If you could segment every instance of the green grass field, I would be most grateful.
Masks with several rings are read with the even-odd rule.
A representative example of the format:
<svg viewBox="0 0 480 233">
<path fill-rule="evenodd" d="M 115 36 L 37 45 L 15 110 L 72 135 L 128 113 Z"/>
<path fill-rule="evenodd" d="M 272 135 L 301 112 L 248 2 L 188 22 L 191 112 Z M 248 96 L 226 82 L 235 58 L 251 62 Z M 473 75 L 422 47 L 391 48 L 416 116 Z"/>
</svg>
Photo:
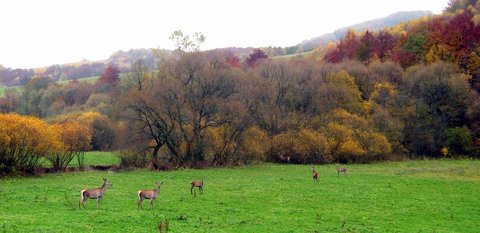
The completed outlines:
<svg viewBox="0 0 480 233">
<path fill-rule="evenodd" d="M 349 175 L 337 177 L 334 165 L 315 166 L 320 175 L 320 181 L 313 184 L 309 165 L 261 165 L 230 169 L 182 170 L 167 172 L 156 172 L 144 170 L 117 173 L 96 171 L 58 174 L 50 174 L 34 178 L 9 178 L 0 180 L 0 232 L 155 232 L 157 223 L 165 218 L 170 220 L 170 232 L 478 232 L 480 228 L 480 161 L 456 160 L 448 161 L 413 161 L 364 165 L 347 165 Z M 107 177 L 114 185 L 107 191 L 98 211 L 93 200 L 88 201 L 86 210 L 77 208 L 81 189 L 101 186 L 101 177 Z M 140 189 L 153 189 L 155 180 L 164 182 L 154 209 L 148 210 L 148 202 L 144 202 L 144 210 L 138 210 L 136 191 Z M 198 179 L 205 176 L 204 194 L 190 195 L 189 184 L 192 179 Z"/>
<path fill-rule="evenodd" d="M 77 81 L 82 82 L 93 84 L 98 80 L 99 76 L 91 76 L 93 77 L 88 77 L 76 79 Z M 61 80 L 63 81 L 59 81 L 56 83 L 63 84 L 67 84 L 73 80 Z"/>
<path fill-rule="evenodd" d="M 119 165 L 120 163 L 120 159 L 118 155 L 112 152 L 103 152 L 95 151 L 93 152 L 86 152 L 85 155 L 85 161 L 84 161 L 86 166 L 97 165 L 108 166 L 115 165 Z M 42 167 L 51 167 L 51 163 L 47 160 L 43 159 L 40 163 Z M 70 162 L 69 167 L 78 167 L 78 161 L 76 157 Z"/>
</svg>

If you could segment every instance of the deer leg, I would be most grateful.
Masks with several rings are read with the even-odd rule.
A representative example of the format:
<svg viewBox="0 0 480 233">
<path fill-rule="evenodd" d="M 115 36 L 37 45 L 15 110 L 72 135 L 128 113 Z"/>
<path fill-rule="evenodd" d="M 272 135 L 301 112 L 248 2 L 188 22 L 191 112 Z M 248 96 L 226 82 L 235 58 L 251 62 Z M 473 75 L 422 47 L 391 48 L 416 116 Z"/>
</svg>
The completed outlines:
<svg viewBox="0 0 480 233">
<path fill-rule="evenodd" d="M 191 190 L 191 194 L 193 194 L 194 185 L 193 187 L 192 185 Z"/>
<path fill-rule="evenodd" d="M 83 190 L 81 193 L 81 197 L 79 203 L 79 208 L 81 208 L 81 204 L 82 206 L 84 201 Z"/>
<path fill-rule="evenodd" d="M 86 204 L 86 199 L 84 199 L 82 198 L 79 203 L 79 207 L 80 209 L 82 205 L 84 208 L 85 209 L 86 209 L 85 202 Z"/>
<path fill-rule="evenodd" d="M 203 192 L 203 186 L 200 186 L 199 189 L 202 194 Z"/>
<path fill-rule="evenodd" d="M 138 203 L 137 201 L 138 208 L 142 209 L 143 211 L 142 203 L 144 199 L 145 198 L 139 198 Z"/>
<path fill-rule="evenodd" d="M 150 209 L 153 209 L 153 204 L 155 203 L 153 203 L 155 199 L 152 198 L 150 201 Z"/>
<path fill-rule="evenodd" d="M 96 201 L 96 206 L 98 210 L 99 207 L 99 203 L 101 198 L 97 198 Z"/>
</svg>

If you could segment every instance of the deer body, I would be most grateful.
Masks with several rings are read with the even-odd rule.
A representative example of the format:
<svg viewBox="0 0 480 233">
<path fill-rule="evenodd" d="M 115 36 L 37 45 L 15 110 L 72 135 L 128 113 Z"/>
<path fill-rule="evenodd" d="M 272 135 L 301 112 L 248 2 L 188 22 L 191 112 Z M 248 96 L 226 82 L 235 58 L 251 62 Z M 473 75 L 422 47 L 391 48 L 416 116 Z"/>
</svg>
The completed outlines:
<svg viewBox="0 0 480 233">
<path fill-rule="evenodd" d="M 192 181 L 191 184 L 191 194 L 193 194 L 193 191 L 195 187 L 199 187 L 198 188 L 201 192 L 202 193 L 203 193 L 204 179 L 203 177 L 201 181 Z"/>
<path fill-rule="evenodd" d="M 347 168 L 345 168 L 339 167 L 339 165 L 337 162 L 336 166 L 337 176 L 341 175 L 339 174 L 341 173 L 345 173 L 343 174 L 347 175 Z"/>
<path fill-rule="evenodd" d="M 79 204 L 79 209 L 82 205 L 86 210 L 85 204 L 88 198 L 92 199 L 96 199 L 96 205 L 97 209 L 98 209 L 100 201 L 107 188 L 111 186 L 112 185 L 107 179 L 103 178 L 103 182 L 104 182 L 101 188 L 91 189 L 87 189 L 81 190 L 81 198 Z"/>
<path fill-rule="evenodd" d="M 314 182 L 318 182 L 318 178 L 319 176 L 318 171 L 317 173 L 312 165 L 312 172 L 313 180 Z"/>
<path fill-rule="evenodd" d="M 139 208 L 143 209 L 142 204 L 143 200 L 146 199 L 150 199 L 150 209 L 153 209 L 153 204 L 157 197 L 160 190 L 160 188 L 163 182 L 158 183 L 157 181 L 156 184 L 156 189 L 152 190 L 139 190 L 137 193 L 138 197 L 138 201 L 137 204 Z"/>
</svg>

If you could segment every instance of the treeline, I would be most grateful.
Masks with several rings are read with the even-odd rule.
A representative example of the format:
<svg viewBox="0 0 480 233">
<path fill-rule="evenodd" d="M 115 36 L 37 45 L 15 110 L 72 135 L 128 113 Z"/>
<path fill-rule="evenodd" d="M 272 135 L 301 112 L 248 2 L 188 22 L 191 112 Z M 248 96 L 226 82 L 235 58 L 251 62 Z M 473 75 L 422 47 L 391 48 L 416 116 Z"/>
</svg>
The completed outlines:
<svg viewBox="0 0 480 233">
<path fill-rule="evenodd" d="M 377 62 L 367 65 L 352 60 L 335 64 L 319 63 L 307 58 L 297 58 L 287 61 L 263 59 L 252 68 L 247 67 L 233 68 L 221 57 L 208 57 L 201 53 L 175 54 L 175 59 L 169 59 L 161 63 L 158 75 L 137 80 L 122 93 L 120 117 L 128 119 L 127 132 L 137 132 L 136 142 L 124 144 L 138 146 L 137 151 L 142 149 L 154 159 L 163 158 L 177 166 L 193 166 L 203 163 L 218 165 L 241 164 L 251 160 L 264 161 L 280 161 L 286 156 L 296 163 L 361 162 L 389 159 L 394 155 L 407 154 L 414 156 L 461 156 L 478 154 L 479 117 L 478 94 L 470 87 L 467 76 L 459 72 L 455 65 L 440 62 L 412 67 L 405 72 L 400 65 L 390 62 Z"/>
<path fill-rule="evenodd" d="M 400 65 L 392 62 L 373 62 L 367 65 L 357 61 L 345 61 L 334 64 L 321 62 L 309 57 L 280 60 L 267 59 L 259 49 L 238 65 L 228 53 L 183 52 L 179 50 L 161 58 L 156 71 L 138 61 L 128 76 L 120 81 L 114 67 L 106 70 L 96 84 L 71 83 L 63 85 L 52 83 L 29 83 L 18 98 L 19 108 L 10 110 L 43 117 L 50 123 L 76 122 L 90 119 L 88 123 L 80 123 L 88 126 L 91 137 L 90 148 L 104 150 L 113 149 L 123 151 L 123 166 L 149 166 L 156 169 L 168 169 L 178 167 L 219 166 L 232 166 L 253 162 L 290 160 L 295 163 L 366 162 L 394 159 L 399 156 L 426 156 L 437 157 L 478 156 L 480 128 L 480 105 L 478 95 L 469 84 L 468 76 L 461 73 L 455 64 L 442 62 L 413 66 L 405 71 Z M 33 99 L 46 107 L 34 108 Z"/>
<path fill-rule="evenodd" d="M 366 64 L 376 61 L 392 60 L 405 68 L 418 64 L 431 64 L 438 61 L 455 63 L 461 72 L 470 75 L 470 83 L 476 90 L 480 91 L 480 18 L 479 12 L 480 8 L 478 1 L 457 0 L 450 3 L 444 14 L 424 19 L 413 21 L 376 33 L 368 31 L 360 35 L 356 35 L 354 31 L 349 31 L 341 41 L 327 51 L 324 57 L 325 61 L 336 63 L 346 59 L 354 59 Z"/>
<path fill-rule="evenodd" d="M 107 66 L 106 64 L 99 62 L 95 62 L 91 63 L 87 63 L 76 65 L 53 65 L 48 67 L 44 69 L 15 69 L 0 67 L 0 85 L 9 86 L 7 87 L 17 86 L 21 86 L 26 85 L 29 81 L 38 77 L 47 77 L 54 81 L 67 80 L 72 80 L 94 76 L 98 76 L 104 71 Z"/>
</svg>

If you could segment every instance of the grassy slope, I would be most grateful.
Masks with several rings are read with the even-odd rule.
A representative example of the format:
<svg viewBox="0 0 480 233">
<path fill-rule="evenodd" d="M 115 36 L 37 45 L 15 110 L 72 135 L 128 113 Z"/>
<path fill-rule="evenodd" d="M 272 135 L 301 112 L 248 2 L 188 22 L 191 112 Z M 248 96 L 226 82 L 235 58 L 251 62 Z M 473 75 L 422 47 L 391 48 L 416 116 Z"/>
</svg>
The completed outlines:
<svg viewBox="0 0 480 233">
<path fill-rule="evenodd" d="M 169 232 L 476 232 L 480 227 L 480 161 L 415 161 L 408 162 L 367 165 L 349 165 L 350 174 L 346 177 L 337 177 L 334 165 L 316 166 L 321 176 L 319 183 L 313 184 L 309 166 L 303 165 L 263 165 L 232 169 L 184 170 L 169 172 L 154 172 L 143 170 L 122 173 L 91 172 L 52 174 L 37 178 L 8 179 L 0 180 L 0 231 L 39 232 L 76 232 L 92 230 L 96 232 L 153 232 L 158 221 L 167 218 L 171 220 Z M 96 211 L 94 200 L 87 201 L 87 210 L 78 210 L 79 189 L 100 186 L 102 176 L 110 179 L 113 185 L 106 193 L 100 209 Z M 136 190 L 152 187 L 157 179 L 164 182 L 155 210 L 146 210 L 148 203 L 144 203 L 145 210 L 136 210 Z M 206 176 L 205 193 L 194 197 L 189 193 L 189 180 Z M 177 220 L 179 215 L 185 215 L 187 220 Z"/>
<path fill-rule="evenodd" d="M 303 57 L 303 56 L 307 56 L 313 54 L 313 50 L 311 51 L 298 53 L 286 55 L 276 56 L 272 57 L 272 59 L 291 59 L 298 56 Z"/>
</svg>

